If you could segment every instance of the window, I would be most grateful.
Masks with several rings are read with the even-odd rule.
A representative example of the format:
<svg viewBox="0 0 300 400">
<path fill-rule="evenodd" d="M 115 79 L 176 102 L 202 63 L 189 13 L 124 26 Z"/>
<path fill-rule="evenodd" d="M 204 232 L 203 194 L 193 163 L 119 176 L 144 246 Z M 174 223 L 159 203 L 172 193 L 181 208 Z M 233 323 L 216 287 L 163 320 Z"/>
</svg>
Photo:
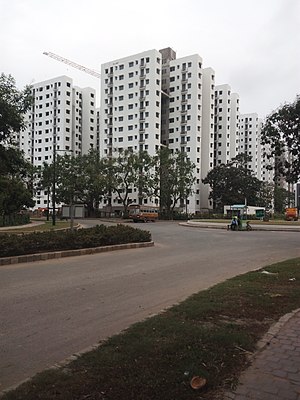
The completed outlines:
<svg viewBox="0 0 300 400">
<path fill-rule="evenodd" d="M 129 62 L 129 67 L 133 67 L 134 66 L 134 62 Z"/>
</svg>

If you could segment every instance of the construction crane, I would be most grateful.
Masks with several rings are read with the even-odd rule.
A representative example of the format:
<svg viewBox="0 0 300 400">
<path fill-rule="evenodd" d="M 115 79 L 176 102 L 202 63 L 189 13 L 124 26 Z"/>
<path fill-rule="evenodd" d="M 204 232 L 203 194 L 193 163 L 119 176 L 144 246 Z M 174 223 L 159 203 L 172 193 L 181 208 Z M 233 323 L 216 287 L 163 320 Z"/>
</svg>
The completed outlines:
<svg viewBox="0 0 300 400">
<path fill-rule="evenodd" d="M 88 68 L 76 63 L 69 60 L 65 58 L 55 54 L 51 52 L 43 52 L 43 54 L 52 58 L 58 61 L 62 62 L 71 66 L 74 68 L 81 70 L 89 74 L 98 78 L 102 77 L 101 76 L 100 73 L 94 70 Z"/>
</svg>

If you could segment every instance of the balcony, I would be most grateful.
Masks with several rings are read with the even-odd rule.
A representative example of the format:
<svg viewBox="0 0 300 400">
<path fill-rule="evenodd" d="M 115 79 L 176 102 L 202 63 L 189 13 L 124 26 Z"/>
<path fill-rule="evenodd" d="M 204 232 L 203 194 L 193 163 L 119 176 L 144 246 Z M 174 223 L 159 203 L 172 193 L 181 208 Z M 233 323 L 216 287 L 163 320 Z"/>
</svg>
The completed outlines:
<svg viewBox="0 0 300 400">
<path fill-rule="evenodd" d="M 145 96 L 143 96 L 139 98 L 140 103 L 141 101 L 145 101 Z"/>
</svg>

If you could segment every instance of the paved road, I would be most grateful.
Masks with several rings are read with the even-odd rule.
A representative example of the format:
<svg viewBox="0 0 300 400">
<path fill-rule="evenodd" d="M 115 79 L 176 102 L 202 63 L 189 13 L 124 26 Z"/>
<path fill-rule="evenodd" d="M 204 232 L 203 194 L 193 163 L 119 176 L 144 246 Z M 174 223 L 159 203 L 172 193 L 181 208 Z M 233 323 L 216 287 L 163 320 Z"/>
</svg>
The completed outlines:
<svg viewBox="0 0 300 400">
<path fill-rule="evenodd" d="M 0 391 L 94 343 L 125 328 L 131 324 L 182 300 L 193 293 L 238 274 L 284 259 L 300 256 L 299 234 L 292 232 L 229 232 L 225 230 L 207 229 L 180 226 L 176 223 L 160 222 L 137 226 L 151 230 L 156 247 L 129 250 L 85 256 L 0 267 Z"/>
</svg>

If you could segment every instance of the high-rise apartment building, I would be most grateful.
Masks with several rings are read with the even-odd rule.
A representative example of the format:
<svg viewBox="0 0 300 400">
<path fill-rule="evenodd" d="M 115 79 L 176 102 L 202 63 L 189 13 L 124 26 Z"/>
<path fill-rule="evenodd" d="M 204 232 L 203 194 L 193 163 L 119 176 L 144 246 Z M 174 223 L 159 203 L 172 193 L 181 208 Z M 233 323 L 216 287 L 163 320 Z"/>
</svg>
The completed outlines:
<svg viewBox="0 0 300 400">
<path fill-rule="evenodd" d="M 159 148 L 161 143 L 161 64 L 161 53 L 155 50 L 151 50 L 142 53 L 103 64 L 101 68 L 101 91 L 100 126 L 100 152 L 102 157 L 111 155 L 116 151 L 120 149 L 131 149 L 134 151 L 147 151 L 150 155 L 154 155 Z"/>
<path fill-rule="evenodd" d="M 215 130 L 214 153 L 214 165 L 227 164 L 230 160 L 236 156 L 238 149 L 238 132 L 239 110 L 239 97 L 236 93 L 232 93 L 231 88 L 228 84 L 224 84 L 215 86 Z"/>
<path fill-rule="evenodd" d="M 259 143 L 260 135 L 260 128 L 261 122 L 258 117 L 257 113 L 252 113 L 248 114 L 240 114 L 239 133 L 239 153 L 243 153 L 251 157 L 251 160 L 248 164 L 248 168 L 252 170 L 255 176 L 260 179 L 260 142 Z"/>
<path fill-rule="evenodd" d="M 214 73 L 212 69 L 202 70 L 202 59 L 198 54 L 176 59 L 176 53 L 170 48 L 166 48 L 159 51 L 152 50 L 103 64 L 101 69 L 102 77 L 100 124 L 100 151 L 102 157 L 111 155 L 117 150 L 125 148 L 135 151 L 146 150 L 150 155 L 154 155 L 159 148 L 164 145 L 169 147 L 173 152 L 179 151 L 185 153 L 188 159 L 195 164 L 195 182 L 192 195 L 187 199 L 182 200 L 187 203 L 180 205 L 192 213 L 198 213 L 201 208 L 201 187 L 203 191 L 202 198 L 204 208 L 208 208 L 208 188 L 203 185 L 201 181 L 213 165 L 213 129 L 214 97 Z M 137 193 L 133 193 L 130 201 L 138 202 Z"/>
<path fill-rule="evenodd" d="M 189 160 L 195 164 L 195 182 L 192 195 L 187 199 L 182 199 L 180 206 L 193 214 L 213 206 L 209 198 L 210 189 L 208 185 L 203 185 L 202 181 L 213 167 L 222 164 L 226 164 L 240 153 L 247 153 L 253 157 L 250 167 L 259 179 L 270 180 L 270 175 L 261 160 L 260 133 L 260 124 L 257 115 L 251 114 L 240 116 L 239 94 L 233 93 L 229 84 L 215 85 L 215 71 L 211 68 L 202 68 L 202 58 L 197 54 L 177 59 L 175 51 L 170 48 L 165 48 L 159 51 L 152 50 L 102 64 L 101 73 L 101 102 L 99 124 L 99 143 L 101 157 L 109 156 L 122 149 L 130 149 L 137 152 L 146 150 L 152 156 L 162 146 L 166 146 L 174 152 L 179 151 L 184 153 Z M 130 201 L 139 202 L 138 193 L 132 191 Z M 145 203 L 151 204 L 155 199 L 143 199 Z M 113 206 L 119 203 L 115 198 Z"/>
<path fill-rule="evenodd" d="M 54 152 L 54 146 L 59 155 L 69 152 L 75 156 L 81 154 L 87 153 L 90 149 L 96 147 L 96 135 L 95 90 L 91 88 L 86 88 L 82 89 L 73 85 L 72 79 L 66 76 L 61 76 L 49 80 L 34 84 L 32 89 L 33 101 L 31 109 L 26 115 L 27 127 L 25 131 L 21 132 L 18 136 L 19 148 L 24 151 L 26 157 L 34 166 L 41 167 L 43 163 L 52 164 Z M 41 190 L 36 193 L 36 207 L 46 207 L 47 203 L 47 191 Z"/>
<path fill-rule="evenodd" d="M 200 194 L 200 204 L 202 210 L 212 208 L 212 203 L 209 197 L 210 190 L 209 185 L 205 185 L 201 182 L 207 175 L 210 170 L 214 168 L 214 118 L 215 96 L 215 71 L 211 68 L 205 68 L 203 71 L 203 80 L 202 103 L 202 120 L 201 143 L 202 148 L 201 157 L 201 171 Z"/>
</svg>

